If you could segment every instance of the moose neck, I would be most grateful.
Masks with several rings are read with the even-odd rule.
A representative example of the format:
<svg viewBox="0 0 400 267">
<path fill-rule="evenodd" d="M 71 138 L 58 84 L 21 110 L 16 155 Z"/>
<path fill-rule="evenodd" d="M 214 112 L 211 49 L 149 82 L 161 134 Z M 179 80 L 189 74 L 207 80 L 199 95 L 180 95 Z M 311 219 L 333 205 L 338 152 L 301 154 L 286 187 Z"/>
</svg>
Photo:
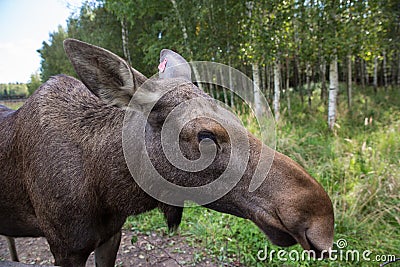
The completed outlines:
<svg viewBox="0 0 400 267">
<path fill-rule="evenodd" d="M 111 213 L 117 212 L 126 216 L 137 214 L 153 209 L 157 206 L 157 201 L 146 194 L 134 181 L 126 164 L 123 152 L 122 139 L 122 129 L 123 125 L 124 111 L 118 108 L 103 105 L 99 105 L 94 114 L 92 110 L 83 114 L 81 129 L 86 133 L 80 136 L 87 136 L 81 143 L 88 158 L 88 175 L 97 186 L 97 195 L 102 203 L 102 210 Z"/>
</svg>

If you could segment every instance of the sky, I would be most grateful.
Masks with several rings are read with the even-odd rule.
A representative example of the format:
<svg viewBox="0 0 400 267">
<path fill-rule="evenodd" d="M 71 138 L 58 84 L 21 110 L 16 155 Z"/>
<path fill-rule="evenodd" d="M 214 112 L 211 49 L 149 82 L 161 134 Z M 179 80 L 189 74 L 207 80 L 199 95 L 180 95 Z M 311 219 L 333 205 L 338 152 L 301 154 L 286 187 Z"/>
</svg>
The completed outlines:
<svg viewBox="0 0 400 267">
<path fill-rule="evenodd" d="M 66 28 L 66 20 L 72 12 L 79 10 L 82 0 L 42 0 L 38 1 L 32 0 L 0 0 L 0 83 L 13 83 L 17 82 L 22 83 L 27 83 L 31 75 L 40 70 L 40 55 L 35 50 L 42 48 L 42 41 L 49 41 L 49 33 L 57 31 L 59 24 Z"/>
</svg>

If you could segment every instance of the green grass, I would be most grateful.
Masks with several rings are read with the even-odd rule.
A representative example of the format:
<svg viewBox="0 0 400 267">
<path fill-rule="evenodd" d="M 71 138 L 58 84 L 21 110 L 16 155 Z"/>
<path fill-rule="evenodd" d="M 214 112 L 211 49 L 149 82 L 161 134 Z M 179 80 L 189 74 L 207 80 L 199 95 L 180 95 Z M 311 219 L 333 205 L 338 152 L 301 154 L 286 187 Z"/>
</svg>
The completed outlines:
<svg viewBox="0 0 400 267">
<path fill-rule="evenodd" d="M 304 166 L 324 187 L 333 201 L 335 212 L 335 240 L 344 239 L 348 242 L 342 253 L 356 249 L 360 254 L 360 262 L 350 260 L 320 261 L 283 262 L 275 255 L 271 262 L 257 260 L 257 253 L 266 246 L 269 251 L 283 249 L 270 244 L 265 236 L 252 222 L 202 208 L 186 208 L 179 233 L 194 247 L 201 248 L 197 259 L 207 256 L 214 258 L 215 262 L 234 265 L 255 266 L 361 266 L 380 265 L 376 262 L 369 262 L 362 259 L 361 253 L 368 250 L 372 252 L 368 257 L 373 261 L 376 255 L 385 255 L 394 254 L 400 258 L 400 120 L 400 106 L 399 87 L 374 96 L 373 89 L 354 89 L 352 112 L 348 110 L 345 95 L 339 95 L 339 111 L 337 123 L 333 133 L 328 130 L 326 122 L 326 105 L 319 100 L 316 90 L 311 111 L 306 105 L 302 106 L 297 98 L 291 94 L 292 109 L 290 118 L 282 98 L 282 119 L 277 126 L 277 150 L 286 154 Z M 140 232 L 158 231 L 166 233 L 166 226 L 162 215 L 158 210 L 128 219 L 126 226 Z M 252 131 L 257 131 L 248 115 L 242 114 L 244 124 Z M 283 250 L 289 252 L 293 249 L 301 253 L 302 249 L 297 245 Z"/>
<path fill-rule="evenodd" d="M 19 108 L 23 105 L 24 101 L 0 101 L 0 105 L 3 105 L 15 110 Z"/>
</svg>

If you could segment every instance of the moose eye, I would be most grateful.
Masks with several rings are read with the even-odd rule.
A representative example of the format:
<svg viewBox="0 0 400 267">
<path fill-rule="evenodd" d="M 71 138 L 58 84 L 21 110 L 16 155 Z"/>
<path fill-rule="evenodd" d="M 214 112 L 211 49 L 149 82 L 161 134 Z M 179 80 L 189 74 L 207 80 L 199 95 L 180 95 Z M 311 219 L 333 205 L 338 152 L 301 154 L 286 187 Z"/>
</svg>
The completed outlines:
<svg viewBox="0 0 400 267">
<path fill-rule="evenodd" d="M 205 139 L 209 139 L 213 141 L 216 145 L 217 144 L 217 140 L 215 136 L 212 132 L 206 131 L 200 131 L 198 134 L 198 142 L 200 142 Z"/>
</svg>

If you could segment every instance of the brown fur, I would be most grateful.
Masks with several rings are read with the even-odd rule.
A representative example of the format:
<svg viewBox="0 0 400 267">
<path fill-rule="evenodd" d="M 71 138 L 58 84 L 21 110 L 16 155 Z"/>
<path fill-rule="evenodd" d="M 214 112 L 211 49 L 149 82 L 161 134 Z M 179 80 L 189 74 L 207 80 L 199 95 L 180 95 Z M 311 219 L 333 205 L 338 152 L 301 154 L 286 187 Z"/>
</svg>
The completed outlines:
<svg viewBox="0 0 400 267">
<path fill-rule="evenodd" d="M 164 211 L 171 227 L 179 224 L 183 210 L 160 203 L 142 191 L 132 178 L 125 162 L 122 146 L 122 128 L 124 109 L 137 88 L 146 78 L 122 60 L 108 51 L 74 40 L 68 40 L 65 44 L 67 53 L 83 83 L 73 78 L 61 75 L 52 78 L 40 87 L 18 111 L 12 112 L 4 107 L 0 107 L 0 192 L 0 234 L 14 237 L 27 236 L 46 236 L 58 266 L 83 266 L 92 250 L 100 251 L 98 266 L 112 266 L 115 255 L 102 261 L 106 244 L 118 249 L 118 234 L 127 217 L 159 207 Z M 333 239 L 333 211 L 330 199 L 320 185 L 297 164 L 286 156 L 276 152 L 272 167 L 262 185 L 254 192 L 248 192 L 249 183 L 260 156 L 262 143 L 249 133 L 250 143 L 250 157 L 245 174 L 238 184 L 225 196 L 207 206 L 218 211 L 229 213 L 252 220 L 266 233 L 275 244 L 287 246 L 299 243 L 306 249 L 312 249 L 318 252 L 331 247 Z M 181 134 L 180 144 L 183 154 L 191 160 L 199 156 L 198 132 L 205 130 L 212 132 L 216 137 L 218 148 L 216 158 L 210 167 L 200 172 L 190 173 L 178 169 L 171 165 L 162 153 L 160 135 L 161 126 L 170 110 L 183 101 L 196 97 L 210 98 L 192 84 L 187 83 L 163 96 L 152 111 L 146 133 L 146 146 L 156 169 L 172 182 L 187 186 L 198 186 L 215 180 L 225 169 L 231 146 L 230 142 L 221 126 L 207 119 L 195 120 L 184 127 Z M 158 89 L 180 84 L 180 80 L 159 80 L 149 89 L 148 94 L 157 93 Z"/>
</svg>

